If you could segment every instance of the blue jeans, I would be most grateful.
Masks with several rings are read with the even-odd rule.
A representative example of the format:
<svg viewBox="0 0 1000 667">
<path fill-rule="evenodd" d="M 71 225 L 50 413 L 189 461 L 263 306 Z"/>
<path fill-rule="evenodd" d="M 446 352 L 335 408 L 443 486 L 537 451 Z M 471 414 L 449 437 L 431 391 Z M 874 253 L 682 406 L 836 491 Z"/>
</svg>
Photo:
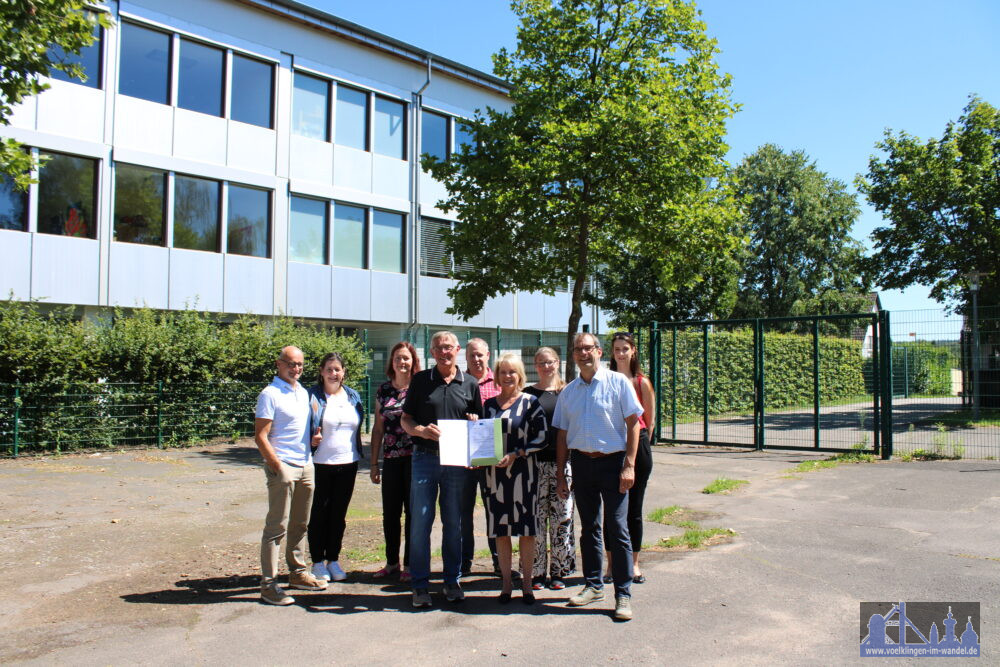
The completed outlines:
<svg viewBox="0 0 1000 667">
<path fill-rule="evenodd" d="M 632 550 L 627 523 L 628 493 L 619 493 L 620 475 L 625 456 L 623 452 L 598 458 L 590 458 L 574 450 L 571 454 L 574 499 L 581 519 L 581 543 L 582 571 L 588 585 L 600 591 L 603 587 L 602 572 L 605 544 L 612 557 L 612 572 L 616 597 L 630 597 L 630 588 L 633 575 Z M 608 534 L 602 537 L 602 504 Z"/>
<path fill-rule="evenodd" d="M 461 534 L 461 499 L 466 480 L 471 471 L 462 467 L 440 465 L 438 454 L 414 449 L 412 460 L 411 497 L 411 532 L 409 537 L 410 563 L 413 590 L 427 589 L 430 575 L 430 537 L 435 515 L 435 505 L 440 488 L 440 502 L 442 529 L 443 580 L 445 584 L 454 584 L 459 581 L 461 570 L 462 543 Z"/>
</svg>

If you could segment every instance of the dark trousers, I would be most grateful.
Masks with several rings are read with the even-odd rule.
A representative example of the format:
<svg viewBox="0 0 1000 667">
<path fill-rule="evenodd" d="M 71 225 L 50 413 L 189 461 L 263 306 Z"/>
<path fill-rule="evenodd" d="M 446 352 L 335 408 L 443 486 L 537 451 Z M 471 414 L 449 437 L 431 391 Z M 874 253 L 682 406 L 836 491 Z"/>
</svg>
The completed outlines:
<svg viewBox="0 0 1000 667">
<path fill-rule="evenodd" d="M 346 525 L 346 514 L 353 492 L 358 469 L 358 462 L 347 464 L 315 464 L 315 489 L 310 520 L 308 528 L 308 542 L 312 562 L 338 561 Z"/>
<path fill-rule="evenodd" d="M 628 493 L 619 493 L 620 475 L 625 456 L 623 452 L 592 459 L 573 449 L 571 456 L 573 479 L 573 493 L 581 523 L 581 541 L 582 571 L 588 586 L 599 590 L 603 588 L 602 573 L 605 544 L 611 553 L 613 577 L 616 597 L 629 597 L 633 573 L 632 552 L 627 522 Z M 602 534 L 602 509 L 607 529 L 606 534 Z"/>
<path fill-rule="evenodd" d="M 484 512 L 487 503 L 486 468 L 478 468 L 471 471 L 462 492 L 461 522 L 462 542 L 462 571 L 468 571 L 471 567 L 475 551 L 474 526 L 474 517 L 477 489 L 483 501 Z M 495 538 L 489 536 L 487 540 L 495 570 L 499 567 L 499 563 Z"/>
<path fill-rule="evenodd" d="M 412 456 L 384 459 L 382 467 L 381 490 L 383 509 L 383 526 L 386 549 L 386 565 L 398 565 L 401 540 L 400 521 L 405 512 L 405 536 L 410 534 L 410 494 L 412 462 Z M 409 567 L 408 543 L 403 552 L 403 566 Z"/>
<path fill-rule="evenodd" d="M 644 496 L 653 465 L 651 448 L 648 431 L 642 428 L 640 435 L 634 468 L 635 472 L 635 483 L 628 493 L 628 500 L 627 523 L 633 552 L 637 553 L 641 551 L 643 532 L 643 506 Z"/>
</svg>

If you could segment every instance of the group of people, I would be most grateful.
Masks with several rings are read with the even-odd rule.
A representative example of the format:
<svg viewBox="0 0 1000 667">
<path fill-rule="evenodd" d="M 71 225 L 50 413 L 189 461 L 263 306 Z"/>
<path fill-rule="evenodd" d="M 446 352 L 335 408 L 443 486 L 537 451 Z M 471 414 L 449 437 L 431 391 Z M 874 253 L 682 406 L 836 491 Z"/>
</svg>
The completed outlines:
<svg viewBox="0 0 1000 667">
<path fill-rule="evenodd" d="M 501 578 L 498 602 L 511 603 L 514 585 L 520 579 L 520 601 L 530 606 L 538 589 L 565 590 L 567 577 L 575 572 L 574 506 L 580 517 L 583 588 L 569 599 L 569 606 L 582 606 L 604 599 L 604 583 L 614 584 L 616 620 L 632 619 L 631 584 L 646 581 L 638 566 L 642 537 L 642 499 L 653 464 L 647 427 L 654 422 L 653 390 L 639 371 L 635 341 L 630 333 L 613 334 L 611 370 L 603 367 L 600 340 L 590 332 L 575 336 L 572 353 L 580 375 L 567 385 L 561 377 L 559 354 L 552 348 L 540 347 L 533 358 L 538 381 L 528 387 L 525 366 L 517 354 L 503 354 L 491 369 L 488 343 L 475 337 L 467 342 L 465 372 L 456 364 L 461 350 L 455 334 L 442 330 L 430 339 L 433 368 L 423 371 L 412 343 L 399 342 L 390 350 L 385 382 L 377 389 L 370 459 L 370 481 L 381 486 L 386 562 L 373 576 L 378 580 L 393 576 L 411 585 L 413 607 L 430 607 L 431 529 L 439 506 L 442 526 L 443 594 L 450 603 L 464 600 L 460 579 L 470 574 L 475 551 L 473 524 L 477 495 L 482 497 L 494 570 Z M 365 409 L 357 392 L 343 384 L 347 368 L 339 354 L 327 354 L 321 361 L 316 386 L 302 388 L 303 354 L 297 347 L 285 347 L 276 361 L 277 376 L 259 395 L 255 417 L 255 440 L 265 462 L 269 504 L 261 546 L 261 600 L 281 606 L 294 600 L 276 581 L 280 541 L 285 538 L 290 588 L 321 591 L 347 576 L 338 562 L 361 452 L 360 430 Z M 495 465 L 468 468 L 440 463 L 438 420 L 502 419 L 504 427 L 504 454 Z M 512 565 L 513 539 L 518 539 L 520 576 Z M 605 547 L 610 571 L 602 577 Z M 304 560 L 307 543 L 312 567 Z"/>
</svg>

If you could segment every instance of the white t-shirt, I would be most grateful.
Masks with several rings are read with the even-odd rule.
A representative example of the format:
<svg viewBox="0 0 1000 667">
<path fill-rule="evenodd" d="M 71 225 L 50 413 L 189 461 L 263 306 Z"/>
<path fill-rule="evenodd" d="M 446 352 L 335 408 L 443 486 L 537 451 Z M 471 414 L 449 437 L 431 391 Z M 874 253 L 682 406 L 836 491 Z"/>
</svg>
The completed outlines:
<svg viewBox="0 0 1000 667">
<path fill-rule="evenodd" d="M 268 436 L 268 440 L 279 459 L 286 463 L 302 466 L 309 462 L 310 449 L 308 429 L 309 411 L 309 397 L 305 388 L 298 382 L 294 387 L 275 376 L 271 384 L 259 394 L 254 417 L 273 420 Z"/>
<path fill-rule="evenodd" d="M 350 404 L 346 391 L 342 390 L 334 395 L 326 394 L 327 402 L 322 421 L 322 441 L 313 456 L 315 464 L 348 464 L 357 461 L 359 457 L 354 445 L 355 435 L 360 425 L 360 418 L 356 408 Z"/>
</svg>

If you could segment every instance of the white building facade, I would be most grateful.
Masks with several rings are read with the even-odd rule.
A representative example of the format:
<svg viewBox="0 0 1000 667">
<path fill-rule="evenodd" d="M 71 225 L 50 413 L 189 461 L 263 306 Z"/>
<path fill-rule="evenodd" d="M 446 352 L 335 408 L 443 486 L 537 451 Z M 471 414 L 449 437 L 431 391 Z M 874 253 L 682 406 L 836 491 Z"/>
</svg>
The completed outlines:
<svg viewBox="0 0 1000 667">
<path fill-rule="evenodd" d="M 50 89 L 20 105 L 0 134 L 15 138 L 47 160 L 26 196 L 6 183 L 0 192 L 0 294 L 87 307 L 195 308 L 218 313 L 284 314 L 349 327 L 433 327 L 565 330 L 570 295 L 512 294 L 491 299 L 477 317 L 465 322 L 447 314 L 448 258 L 441 250 L 439 229 L 461 222 L 435 208 L 445 189 L 419 168 L 420 153 L 445 156 L 467 138 L 461 121 L 480 109 L 509 107 L 505 84 L 498 79 L 294 2 L 267 0 L 125 0 L 105 6 L 117 24 L 80 58 L 89 80 L 52 79 Z M 590 310 L 582 320 L 598 332 L 606 327 L 600 312 Z"/>
</svg>

